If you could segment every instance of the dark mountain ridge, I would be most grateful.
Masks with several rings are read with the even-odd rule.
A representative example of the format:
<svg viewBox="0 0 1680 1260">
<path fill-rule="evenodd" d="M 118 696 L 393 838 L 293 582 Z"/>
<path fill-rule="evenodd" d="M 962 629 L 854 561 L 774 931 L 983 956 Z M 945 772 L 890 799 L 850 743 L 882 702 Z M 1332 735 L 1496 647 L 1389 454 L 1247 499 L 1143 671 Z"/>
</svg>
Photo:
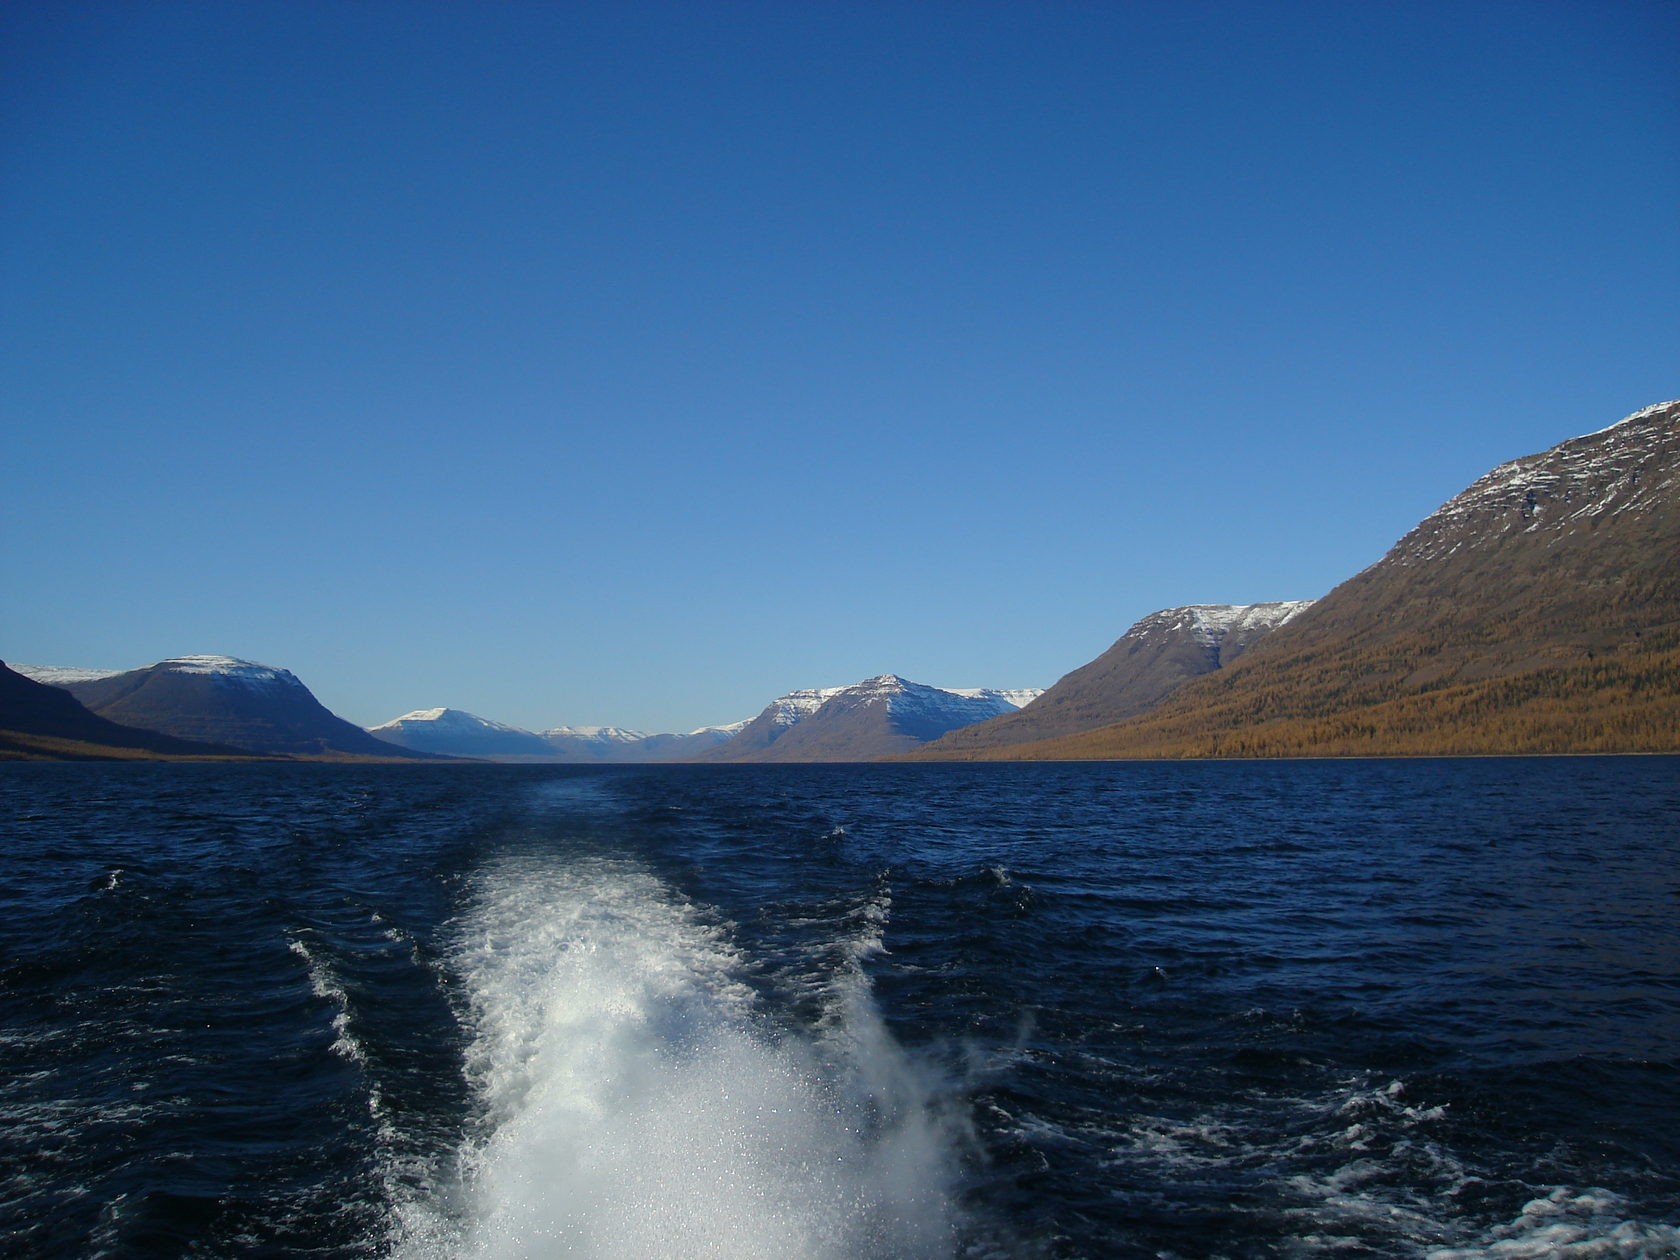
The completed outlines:
<svg viewBox="0 0 1680 1260">
<path fill-rule="evenodd" d="M 251 757 L 248 751 L 224 745 L 193 741 L 114 723 L 91 712 L 64 689 L 43 684 L 17 673 L 0 661 L 0 758 L 81 759 L 106 759 L 116 757 L 198 758 L 203 757 Z"/>
<path fill-rule="evenodd" d="M 112 676 L 67 684 L 64 689 L 94 713 L 115 722 L 184 739 L 216 742 L 259 753 L 311 757 L 342 755 L 388 759 L 434 759 L 436 755 L 388 744 L 327 710 L 291 672 L 222 656 L 184 656 Z"/>
</svg>

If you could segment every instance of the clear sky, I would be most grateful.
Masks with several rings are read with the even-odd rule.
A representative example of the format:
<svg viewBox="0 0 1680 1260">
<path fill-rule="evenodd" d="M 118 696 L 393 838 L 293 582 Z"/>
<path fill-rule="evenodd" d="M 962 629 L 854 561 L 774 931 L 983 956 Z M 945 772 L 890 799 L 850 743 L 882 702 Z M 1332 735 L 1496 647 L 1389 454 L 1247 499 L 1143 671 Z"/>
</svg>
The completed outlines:
<svg viewBox="0 0 1680 1260">
<path fill-rule="evenodd" d="M 0 8 L 0 408 L 7 472 L 0 510 L 0 658 L 125 669 L 186 652 L 226 653 L 292 669 L 339 714 L 364 725 L 441 704 L 530 728 L 599 722 L 667 731 L 748 717 L 781 692 L 889 672 L 943 686 L 1046 686 L 1163 605 L 1315 597 L 1377 559 L 1401 533 L 1485 470 L 1680 393 L 1680 6 L 1660 1 L 1235 3 L 925 0 L 508 3 L 9 1 Z"/>
</svg>

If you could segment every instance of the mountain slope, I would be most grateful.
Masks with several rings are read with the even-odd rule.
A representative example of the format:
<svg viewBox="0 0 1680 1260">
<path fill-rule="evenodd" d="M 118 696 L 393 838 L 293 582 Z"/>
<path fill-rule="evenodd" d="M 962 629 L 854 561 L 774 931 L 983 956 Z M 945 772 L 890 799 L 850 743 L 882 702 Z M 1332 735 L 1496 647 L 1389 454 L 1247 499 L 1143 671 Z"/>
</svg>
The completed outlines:
<svg viewBox="0 0 1680 1260">
<path fill-rule="evenodd" d="M 291 672 L 222 656 L 184 656 L 116 675 L 68 684 L 65 689 L 93 712 L 112 721 L 181 738 L 212 741 L 262 753 L 314 756 L 343 755 L 406 759 L 435 756 L 393 746 L 329 712 Z"/>
<path fill-rule="evenodd" d="M 1409 532 L 1382 560 L 1344 583 L 1224 671 L 1189 684 L 1149 714 L 1096 731 L 968 755 L 1019 758 L 1376 755 L 1680 750 L 1680 401 L 1644 408 L 1615 425 L 1491 470 Z"/>
<path fill-rule="evenodd" d="M 847 687 L 801 690 L 776 699 L 729 741 L 689 760 L 709 762 L 827 762 L 865 761 L 914 749 L 954 729 L 1011 711 L 1040 694 L 1033 690 L 1003 691 L 992 689 L 947 690 L 914 683 L 889 673 Z"/>
<path fill-rule="evenodd" d="M 955 730 L 920 751 L 928 756 L 1001 747 L 1087 731 L 1145 713 L 1193 679 L 1228 666 L 1261 639 L 1311 606 L 1309 601 L 1230 605 L 1194 605 L 1162 610 L 1139 620 L 1101 656 L 1067 675 L 1025 707 L 978 724 Z"/>
<path fill-rule="evenodd" d="M 245 751 L 227 746 L 196 742 L 116 724 L 91 712 L 61 687 L 46 685 L 0 664 L 0 758 L 80 759 L 222 757 L 249 757 Z"/>
</svg>

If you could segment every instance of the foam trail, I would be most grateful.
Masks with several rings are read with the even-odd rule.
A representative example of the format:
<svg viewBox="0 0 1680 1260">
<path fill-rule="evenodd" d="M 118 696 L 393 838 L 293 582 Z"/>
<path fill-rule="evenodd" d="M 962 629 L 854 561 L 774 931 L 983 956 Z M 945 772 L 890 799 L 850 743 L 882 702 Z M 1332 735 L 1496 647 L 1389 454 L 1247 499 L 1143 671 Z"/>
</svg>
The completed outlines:
<svg viewBox="0 0 1680 1260">
<path fill-rule="evenodd" d="M 409 1205 L 406 1256 L 536 1260 L 551 1256 L 808 1260 L 949 1256 L 953 1247 L 952 1142 L 876 1011 L 853 996 L 845 1016 L 858 1030 L 846 1041 L 773 1035 L 756 1017 L 752 992 L 737 979 L 743 961 L 723 933 L 644 870 L 626 861 L 510 861 L 486 876 L 464 932 L 458 961 L 470 994 L 473 1039 L 467 1066 L 483 1105 L 483 1129 L 463 1150 L 459 1203 L 445 1226 Z"/>
</svg>

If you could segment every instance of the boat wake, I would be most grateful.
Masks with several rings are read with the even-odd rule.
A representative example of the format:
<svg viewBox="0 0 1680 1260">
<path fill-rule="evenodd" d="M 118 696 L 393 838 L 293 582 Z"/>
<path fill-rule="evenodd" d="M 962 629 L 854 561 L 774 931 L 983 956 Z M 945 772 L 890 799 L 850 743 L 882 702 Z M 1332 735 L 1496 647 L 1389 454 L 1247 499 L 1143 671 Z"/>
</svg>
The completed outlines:
<svg viewBox="0 0 1680 1260">
<path fill-rule="evenodd" d="M 453 1169 L 441 1170 L 424 1193 L 396 1206 L 401 1260 L 569 1256 L 811 1260 L 862 1256 L 916 1260 L 952 1254 L 957 1214 L 951 1199 L 958 1142 L 927 1080 L 887 1031 L 859 973 L 834 987 L 835 1008 L 816 1030 L 777 1027 L 745 980 L 750 965 L 723 928 L 634 862 L 612 859 L 508 858 L 482 876 L 473 905 L 461 923 L 455 955 L 470 1038 L 466 1067 L 480 1110 Z"/>
</svg>

